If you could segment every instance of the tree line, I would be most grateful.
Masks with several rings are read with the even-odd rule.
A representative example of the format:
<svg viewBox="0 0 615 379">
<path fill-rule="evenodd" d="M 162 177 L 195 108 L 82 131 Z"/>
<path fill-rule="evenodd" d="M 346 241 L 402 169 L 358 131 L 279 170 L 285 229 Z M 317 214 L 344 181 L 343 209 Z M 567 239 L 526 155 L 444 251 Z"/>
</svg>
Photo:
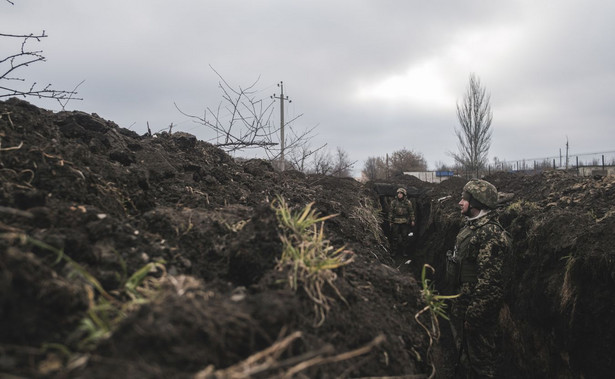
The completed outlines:
<svg viewBox="0 0 615 379">
<path fill-rule="evenodd" d="M 383 156 L 369 157 L 365 162 L 364 167 L 361 173 L 364 179 L 371 181 L 393 178 L 406 172 L 419 171 L 423 171 L 427 170 L 427 164 L 422 154 L 403 148 Z"/>
</svg>

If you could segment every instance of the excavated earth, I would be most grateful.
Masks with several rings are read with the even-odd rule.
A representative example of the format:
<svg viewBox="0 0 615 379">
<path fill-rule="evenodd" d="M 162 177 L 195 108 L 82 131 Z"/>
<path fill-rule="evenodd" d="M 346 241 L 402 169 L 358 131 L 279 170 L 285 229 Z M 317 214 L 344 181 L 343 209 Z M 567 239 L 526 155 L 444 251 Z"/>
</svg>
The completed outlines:
<svg viewBox="0 0 615 379">
<path fill-rule="evenodd" d="M 439 321 L 443 333 L 430 349 L 430 337 L 417 321 L 429 325 L 428 312 L 414 318 L 423 308 L 420 273 L 425 262 L 434 267 L 433 283 L 441 283 L 445 252 L 451 248 L 462 221 L 456 204 L 465 180 L 453 178 L 436 185 L 410 178 L 397 178 L 388 184 L 407 186 L 417 208 L 418 226 L 405 256 L 391 256 L 382 217 L 389 196 L 372 183 L 364 185 L 353 180 L 275 171 L 268 162 L 260 160 L 237 161 L 219 149 L 186 133 L 139 135 L 91 113 L 46 111 L 17 98 L 0 104 L 0 373 L 10 377 L 97 378 L 177 378 L 276 377 L 334 378 L 341 377 L 452 377 L 456 354 L 445 319 Z M 504 195 L 497 211 L 515 241 L 512 283 L 500 319 L 504 334 L 505 378 L 600 378 L 613 376 L 615 294 L 615 178 L 580 178 L 565 172 L 553 171 L 535 175 L 497 174 L 487 177 Z M 338 215 L 325 222 L 325 234 L 334 248 L 343 247 L 353 252 L 353 262 L 335 270 L 334 287 L 324 284 L 323 291 L 332 301 L 323 323 L 318 327 L 314 302 L 302 288 L 290 289 L 285 269 L 276 266 L 282 252 L 281 231 L 271 202 L 279 195 L 297 212 L 311 202 L 321 215 Z M 132 275 L 151 267 L 146 279 L 139 282 L 139 297 L 130 298 L 126 289 Z M 107 331 L 92 326 L 111 325 Z"/>
</svg>

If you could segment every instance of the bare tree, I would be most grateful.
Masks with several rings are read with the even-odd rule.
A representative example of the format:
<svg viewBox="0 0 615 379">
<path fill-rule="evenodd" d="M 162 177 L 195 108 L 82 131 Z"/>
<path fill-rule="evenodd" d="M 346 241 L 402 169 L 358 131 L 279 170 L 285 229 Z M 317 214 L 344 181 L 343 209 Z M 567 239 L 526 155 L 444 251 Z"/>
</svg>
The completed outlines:
<svg viewBox="0 0 615 379">
<path fill-rule="evenodd" d="M 203 113 L 203 117 L 185 112 L 176 104 L 175 105 L 179 112 L 185 116 L 215 132 L 215 137 L 207 141 L 229 152 L 241 151 L 248 149 L 260 149 L 273 162 L 280 163 L 279 159 L 281 155 L 280 136 L 280 126 L 275 126 L 272 120 L 275 101 L 269 98 L 264 99 L 259 96 L 260 91 L 256 89 L 259 78 L 245 88 L 240 86 L 234 89 L 214 68 L 210 66 L 219 78 L 218 86 L 222 93 L 222 100 L 215 109 L 207 107 Z M 300 114 L 285 123 L 285 148 L 287 158 L 293 167 L 305 167 L 305 161 L 324 146 L 314 149 L 310 148 L 309 143 L 317 126 L 298 131 L 291 124 L 303 115 Z"/>
<path fill-rule="evenodd" d="M 384 160 L 380 157 L 368 157 L 364 164 L 364 167 L 362 171 L 362 174 L 367 180 L 372 181 L 380 179 L 384 179 L 386 176 L 386 169 Z"/>
<path fill-rule="evenodd" d="M 403 149 L 395 151 L 390 156 L 384 157 L 370 157 L 365 161 L 364 168 L 362 171 L 363 176 L 368 180 L 388 179 L 389 173 L 393 175 L 400 175 L 404 172 L 413 171 L 425 171 L 427 168 L 427 164 L 422 154 L 403 148 Z"/>
<path fill-rule="evenodd" d="M 14 34 L 0 33 L 0 38 L 4 38 L 17 41 L 16 52 L 0 59 L 0 98 L 16 96 L 45 98 L 58 100 L 63 109 L 69 100 L 80 100 L 82 99 L 72 97 L 77 94 L 76 89 L 81 83 L 71 91 L 57 90 L 52 88 L 51 83 L 44 86 L 39 86 L 36 81 L 30 84 L 25 84 L 26 80 L 17 73 L 32 64 L 45 61 L 47 59 L 42 55 L 43 51 L 30 48 L 33 43 L 37 43 L 47 36 L 44 30 L 40 33 L 36 34 Z M 9 4 L 13 5 L 13 2 L 6 0 Z"/>
<path fill-rule="evenodd" d="M 486 165 L 487 161 L 487 156 L 491 142 L 491 125 L 493 116 L 490 103 L 490 95 L 486 93 L 486 89 L 481 84 L 480 80 L 476 75 L 472 73 L 469 78 L 469 83 L 462 104 L 457 103 L 457 112 L 460 128 L 455 130 L 458 140 L 458 153 L 451 153 L 456 162 L 471 172 L 477 171 Z"/>
<path fill-rule="evenodd" d="M 306 142 L 300 145 L 293 149 L 291 149 L 290 153 L 286 156 L 287 162 L 291 168 L 302 172 L 306 173 L 310 170 L 309 159 L 314 157 L 319 151 L 326 147 L 326 143 L 316 148 L 312 148 L 311 144 Z"/>
<path fill-rule="evenodd" d="M 255 88 L 258 79 L 246 88 L 239 87 L 235 89 L 216 71 L 212 68 L 220 79 L 218 86 L 222 92 L 223 102 L 220 102 L 216 109 L 206 108 L 202 117 L 186 113 L 175 104 L 179 112 L 196 122 L 207 127 L 215 132 L 216 137 L 208 141 L 221 148 L 228 151 L 234 151 L 247 148 L 267 148 L 277 144 L 271 140 L 277 131 L 273 126 L 271 120 L 273 109 L 273 101 L 266 102 L 255 97 L 258 92 Z"/>
<path fill-rule="evenodd" d="M 313 164 L 312 162 L 313 168 L 313 173 L 318 174 L 327 175 L 332 172 L 334 167 L 334 163 L 333 158 L 329 152 L 325 150 L 322 150 L 314 154 Z"/>
<path fill-rule="evenodd" d="M 411 151 L 405 148 L 393 152 L 390 159 L 391 170 L 394 175 L 398 175 L 404 172 L 413 171 L 425 171 L 427 167 L 425 160 L 422 154 Z"/>
<path fill-rule="evenodd" d="M 349 159 L 348 153 L 339 146 L 336 149 L 334 160 L 334 164 L 333 168 L 332 175 L 339 177 L 348 177 L 352 176 L 352 169 L 356 161 L 352 162 Z"/>
<path fill-rule="evenodd" d="M 291 167 L 295 167 L 295 163 L 301 162 L 299 171 L 306 172 L 308 171 L 306 164 L 309 158 L 313 157 L 319 151 L 325 148 L 327 144 L 325 143 L 315 148 L 311 146 L 310 142 L 314 136 L 314 131 L 318 125 L 303 130 L 299 132 L 289 122 L 285 122 L 285 127 L 286 131 L 285 138 L 285 147 L 284 147 L 287 162 L 290 161 Z M 268 158 L 276 163 L 281 156 L 281 147 L 277 143 L 274 147 L 266 151 Z M 291 120 L 292 122 L 302 115 L 300 115 Z M 276 133 L 275 138 L 280 134 Z"/>
<path fill-rule="evenodd" d="M 351 176 L 351 171 L 356 162 L 357 161 L 350 161 L 348 157 L 348 153 L 338 146 L 334 154 L 327 150 L 320 149 L 314 152 L 310 167 L 306 172 L 313 174 L 328 175 L 340 177 L 347 177 Z"/>
</svg>

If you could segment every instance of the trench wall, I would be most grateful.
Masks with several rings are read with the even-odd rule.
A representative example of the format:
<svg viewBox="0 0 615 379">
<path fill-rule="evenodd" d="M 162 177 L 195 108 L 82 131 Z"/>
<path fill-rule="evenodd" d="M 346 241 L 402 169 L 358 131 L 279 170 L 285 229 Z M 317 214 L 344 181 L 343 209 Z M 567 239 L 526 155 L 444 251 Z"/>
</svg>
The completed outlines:
<svg viewBox="0 0 615 379">
<path fill-rule="evenodd" d="M 542 378 L 547 377 L 570 378 L 589 378 L 610 377 L 615 366 L 612 352 L 615 348 L 615 327 L 612 321 L 615 315 L 615 302 L 611 299 L 615 291 L 615 260 L 613 231 L 615 227 L 615 212 L 608 207 L 591 212 L 565 202 L 529 201 L 517 196 L 515 200 L 501 205 L 498 209 L 502 225 L 513 235 L 513 265 L 512 286 L 506 297 L 506 305 L 500 317 L 500 324 L 504 332 L 503 353 L 506 369 L 511 378 Z M 443 283 L 445 252 L 454 245 L 455 236 L 462 225 L 454 196 L 444 201 L 436 201 L 439 195 L 422 199 L 418 207 L 423 209 L 421 220 L 424 232 L 416 247 L 415 256 L 437 269 L 434 278 L 437 284 Z"/>
</svg>

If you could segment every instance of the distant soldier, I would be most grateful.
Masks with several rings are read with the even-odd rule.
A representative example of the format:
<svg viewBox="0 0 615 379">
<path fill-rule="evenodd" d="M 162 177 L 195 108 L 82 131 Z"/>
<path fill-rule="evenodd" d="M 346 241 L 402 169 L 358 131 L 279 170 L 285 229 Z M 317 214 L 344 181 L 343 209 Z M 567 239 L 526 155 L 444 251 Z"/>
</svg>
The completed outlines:
<svg viewBox="0 0 615 379">
<path fill-rule="evenodd" d="M 452 307 L 452 319 L 459 350 L 459 369 L 464 370 L 466 378 L 489 378 L 496 377 L 499 364 L 498 359 L 500 350 L 499 341 L 501 337 L 498 322 L 499 313 L 503 303 L 504 291 L 508 274 L 505 265 L 511 252 L 511 238 L 497 220 L 496 213 L 492 211 L 496 206 L 498 198 L 497 188 L 487 181 L 475 179 L 468 182 L 464 187 L 459 205 L 462 213 L 466 218 L 465 224 L 457 236 L 454 251 L 447 254 L 447 279 L 461 296 L 454 301 Z"/>
<path fill-rule="evenodd" d="M 403 188 L 397 188 L 396 198 L 392 200 L 390 204 L 389 217 L 390 229 L 393 245 L 392 249 L 395 254 L 402 250 L 410 232 L 415 225 L 415 215 L 412 203 L 407 198 L 407 191 Z"/>
</svg>

